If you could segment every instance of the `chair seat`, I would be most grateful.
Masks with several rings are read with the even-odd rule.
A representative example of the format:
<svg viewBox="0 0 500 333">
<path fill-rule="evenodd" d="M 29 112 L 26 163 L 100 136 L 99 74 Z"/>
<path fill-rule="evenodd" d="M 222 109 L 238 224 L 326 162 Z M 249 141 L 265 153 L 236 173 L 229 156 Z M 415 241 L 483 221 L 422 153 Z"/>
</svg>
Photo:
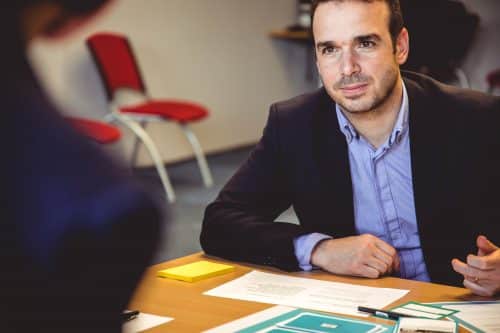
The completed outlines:
<svg viewBox="0 0 500 333">
<path fill-rule="evenodd" d="M 487 75 L 487 80 L 490 87 L 499 87 L 500 85 L 500 69 L 498 69 L 491 72 Z"/>
<path fill-rule="evenodd" d="M 86 119 L 71 117 L 66 118 L 75 129 L 83 135 L 99 143 L 104 144 L 111 143 L 117 141 L 121 137 L 121 133 L 119 129 L 111 125 L 107 124 L 103 122 Z"/>
<path fill-rule="evenodd" d="M 191 122 L 205 118 L 209 114 L 207 109 L 202 106 L 189 102 L 181 101 L 153 100 L 141 104 L 123 107 L 119 111 L 126 113 L 130 113 L 154 115 L 182 123 Z"/>
</svg>

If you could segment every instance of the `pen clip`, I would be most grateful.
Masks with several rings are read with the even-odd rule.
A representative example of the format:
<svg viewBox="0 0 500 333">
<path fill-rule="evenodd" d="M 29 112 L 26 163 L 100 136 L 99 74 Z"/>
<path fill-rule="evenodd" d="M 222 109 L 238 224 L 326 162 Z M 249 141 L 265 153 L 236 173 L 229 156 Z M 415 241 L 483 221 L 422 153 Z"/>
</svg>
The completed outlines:
<svg viewBox="0 0 500 333">
<path fill-rule="evenodd" d="M 387 313 L 379 311 L 375 311 L 374 314 L 375 316 L 382 317 L 382 318 L 389 319 L 390 317 Z"/>
<path fill-rule="evenodd" d="M 122 313 L 122 318 L 123 322 L 127 322 L 134 319 L 138 317 L 139 313 L 139 311 L 135 310 L 131 311 L 127 311 Z"/>
</svg>

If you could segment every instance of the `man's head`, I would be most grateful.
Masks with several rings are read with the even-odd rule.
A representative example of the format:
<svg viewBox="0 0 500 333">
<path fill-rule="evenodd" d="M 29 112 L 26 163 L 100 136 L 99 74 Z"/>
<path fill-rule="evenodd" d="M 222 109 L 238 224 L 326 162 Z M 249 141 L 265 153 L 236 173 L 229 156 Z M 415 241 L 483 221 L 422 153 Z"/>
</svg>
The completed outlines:
<svg viewBox="0 0 500 333">
<path fill-rule="evenodd" d="M 360 0 L 358 1 L 371 2 L 378 1 L 382 1 L 386 3 L 390 11 L 388 26 L 394 46 L 396 41 L 399 34 L 404 26 L 404 22 L 400 4 L 400 0 Z M 313 22 L 316 9 L 320 4 L 328 2 L 337 2 L 350 1 L 348 0 L 312 0 L 311 18 L 311 22 Z"/>
<path fill-rule="evenodd" d="M 315 0 L 313 4 L 313 31 L 318 69 L 328 94 L 347 112 L 357 113 L 371 111 L 379 108 L 394 100 L 395 90 L 400 92 L 401 80 L 398 66 L 406 61 L 409 49 L 409 41 L 408 32 L 402 26 L 402 20 L 398 1 L 380 0 Z M 393 24 L 391 16 L 396 17 Z"/>
</svg>

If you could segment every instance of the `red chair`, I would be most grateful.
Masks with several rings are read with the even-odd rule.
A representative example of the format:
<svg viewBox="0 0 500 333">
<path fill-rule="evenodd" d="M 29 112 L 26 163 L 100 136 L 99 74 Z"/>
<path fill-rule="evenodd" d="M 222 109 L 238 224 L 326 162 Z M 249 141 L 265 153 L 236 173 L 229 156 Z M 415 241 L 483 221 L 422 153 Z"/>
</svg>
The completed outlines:
<svg viewBox="0 0 500 333">
<path fill-rule="evenodd" d="M 185 101 L 158 99 L 154 99 L 148 96 L 147 92 L 131 47 L 128 40 L 125 36 L 114 33 L 98 33 L 87 38 L 87 45 L 99 70 L 106 89 L 110 107 L 110 113 L 106 119 L 110 121 L 118 121 L 130 129 L 137 136 L 132 157 L 132 163 L 135 164 L 139 147 L 141 143 L 146 147 L 155 164 L 169 201 L 174 203 L 175 195 L 162 159 L 153 141 L 145 130 L 146 124 L 151 121 L 171 121 L 179 125 L 191 145 L 199 166 L 203 181 L 207 188 L 213 184 L 212 176 L 200 144 L 196 136 L 189 127 L 189 123 L 201 120 L 208 116 L 207 109 L 197 104 Z M 118 92 L 128 94 L 134 93 L 134 97 L 139 96 L 142 102 L 131 105 L 124 105 Z"/>
<path fill-rule="evenodd" d="M 107 144 L 112 143 L 118 140 L 121 136 L 120 130 L 116 127 L 107 123 L 98 121 L 80 118 L 70 117 L 65 117 L 65 118 L 75 130 L 84 136 L 97 143 L 102 144 Z M 169 196 L 169 200 L 171 199 Z"/>
<path fill-rule="evenodd" d="M 100 144 L 107 144 L 115 142 L 121 137 L 121 133 L 119 129 L 114 126 L 101 122 L 93 120 L 74 117 L 64 117 L 71 125 L 75 130 L 88 138 Z"/>
<path fill-rule="evenodd" d="M 496 88 L 497 89 L 500 88 L 500 68 L 491 72 L 487 75 L 488 89 L 488 93 L 492 94 Z"/>
</svg>

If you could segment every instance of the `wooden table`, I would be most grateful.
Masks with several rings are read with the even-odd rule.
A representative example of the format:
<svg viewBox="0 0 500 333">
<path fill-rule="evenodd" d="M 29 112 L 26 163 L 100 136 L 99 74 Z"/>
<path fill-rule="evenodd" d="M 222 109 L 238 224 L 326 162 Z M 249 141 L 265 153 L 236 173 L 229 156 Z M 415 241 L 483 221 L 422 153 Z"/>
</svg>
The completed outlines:
<svg viewBox="0 0 500 333">
<path fill-rule="evenodd" d="M 241 276 L 254 269 L 300 277 L 357 284 L 368 286 L 397 288 L 411 290 L 407 295 L 388 307 L 407 302 L 411 300 L 422 302 L 476 300 L 486 300 L 477 296 L 471 295 L 467 289 L 388 277 L 377 279 L 368 279 L 337 276 L 318 271 L 288 273 L 267 267 L 231 262 L 207 256 L 201 253 L 191 255 L 152 266 L 147 270 L 129 306 L 130 309 L 137 309 L 143 312 L 171 317 L 175 320 L 147 331 L 148 332 L 199 332 L 273 306 L 275 305 L 206 296 L 202 293 L 224 283 Z M 236 268 L 234 272 L 192 283 L 155 277 L 158 270 L 192 262 L 198 260 L 208 260 L 231 264 Z M 373 319 L 373 321 L 384 323 L 392 323 L 381 319 Z M 461 328 L 460 332 L 468 332 Z"/>
</svg>

